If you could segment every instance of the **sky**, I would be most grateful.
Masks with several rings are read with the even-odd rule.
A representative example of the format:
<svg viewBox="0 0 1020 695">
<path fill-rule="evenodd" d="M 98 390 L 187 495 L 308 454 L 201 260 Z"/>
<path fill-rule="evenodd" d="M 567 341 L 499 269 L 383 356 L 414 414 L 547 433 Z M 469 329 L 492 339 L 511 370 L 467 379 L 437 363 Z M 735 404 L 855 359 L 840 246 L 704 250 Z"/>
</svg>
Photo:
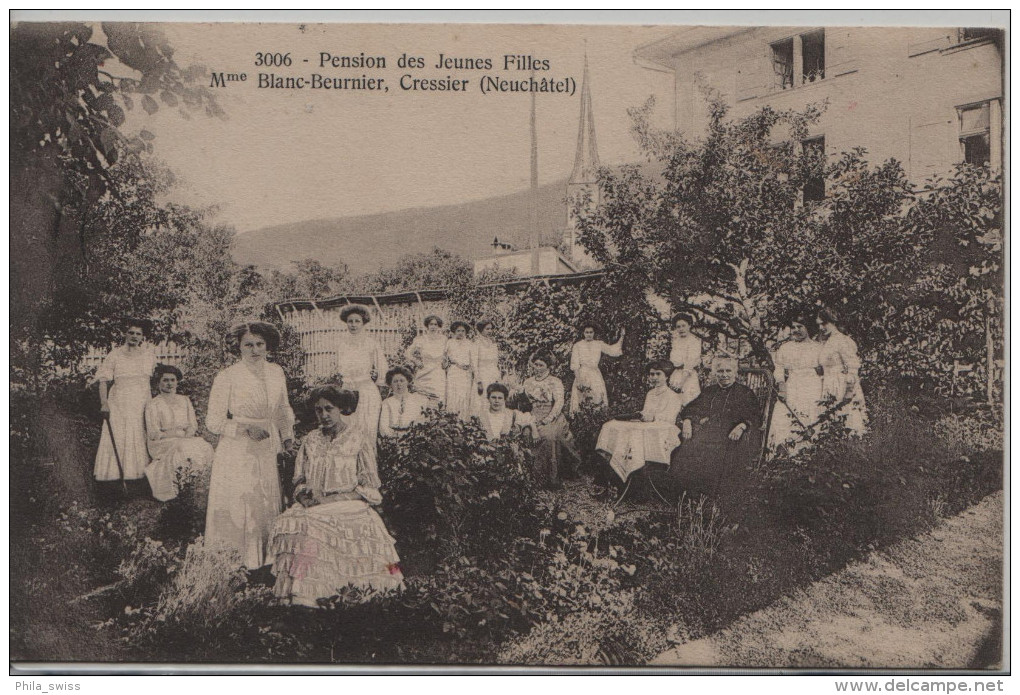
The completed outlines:
<svg viewBox="0 0 1020 695">
<path fill-rule="evenodd" d="M 240 233 L 269 225 L 464 202 L 520 191 L 530 184 L 529 96 L 525 94 L 481 94 L 476 87 L 482 73 L 504 78 L 527 77 L 529 73 L 501 71 L 503 54 L 530 55 L 549 61 L 550 70 L 535 74 L 576 79 L 578 92 L 587 53 L 599 152 L 603 165 L 640 161 L 641 155 L 629 131 L 631 123 L 627 110 L 656 96 L 655 126 L 672 126 L 673 75 L 635 64 L 633 50 L 692 24 L 898 25 L 903 24 L 983 25 L 990 11 L 677 11 L 407 12 L 403 13 L 292 11 L 301 18 L 334 23 L 286 23 L 287 15 L 262 11 L 14 11 L 14 20 L 95 19 L 111 20 L 214 19 L 219 23 L 163 23 L 181 65 L 200 64 L 215 72 L 246 73 L 248 80 L 215 91 L 229 119 L 222 121 L 198 114 L 186 119 L 166 107 L 151 117 L 136 107 L 126 125 L 127 130 L 144 128 L 156 134 L 155 155 L 169 165 L 181 182 L 173 198 L 197 206 L 217 206 L 217 221 L 233 225 Z M 571 95 L 541 94 L 536 97 L 540 184 L 562 180 L 570 174 L 576 143 L 580 93 Z M 259 71 L 283 76 L 311 75 L 384 77 L 390 92 L 257 89 Z M 472 79 L 467 93 L 404 92 L 397 87 L 401 75 L 414 72 L 428 78 L 451 76 Z M 351 56 L 362 52 L 387 58 L 385 71 L 318 68 L 320 52 Z M 433 69 L 439 54 L 491 59 L 493 71 Z M 255 66 L 257 52 L 290 54 L 293 65 L 269 68 Z M 423 57 L 428 69 L 407 71 L 396 62 L 404 54 Z M 487 24 L 478 22 L 507 18 L 532 24 Z M 449 17 L 475 23 L 446 24 L 434 22 Z M 392 22 L 345 24 L 332 20 Z M 391 23 L 404 18 L 428 24 Z"/>
<path fill-rule="evenodd" d="M 223 121 L 196 114 L 187 120 L 168 107 L 151 116 L 136 108 L 125 127 L 147 129 L 155 134 L 155 152 L 182 180 L 174 198 L 197 206 L 216 205 L 219 221 L 229 223 L 240 232 L 271 225 L 424 206 L 445 205 L 496 196 L 527 188 L 530 180 L 530 96 L 522 93 L 482 94 L 477 87 L 481 76 L 527 80 L 529 71 L 504 70 L 504 55 L 532 56 L 548 62 L 549 69 L 536 72 L 536 77 L 575 78 L 576 94 L 537 94 L 536 108 L 540 184 L 566 179 L 572 167 L 577 137 L 581 84 L 586 51 L 600 159 L 606 165 L 637 161 L 642 157 L 631 134 L 628 108 L 639 106 L 653 94 L 658 98 L 655 121 L 664 127 L 672 123 L 672 75 L 635 65 L 634 48 L 669 35 L 678 27 L 523 25 L 166 24 L 165 29 L 180 65 L 203 64 L 212 72 L 246 73 L 248 80 L 213 89 L 228 117 Z M 384 77 L 390 92 L 258 89 L 259 72 L 285 77 L 304 75 Z M 398 87 L 401 76 L 470 79 L 467 93 L 404 91 Z M 386 58 L 386 70 L 319 68 L 321 52 L 339 56 L 364 54 Z M 489 58 L 493 70 L 434 69 L 440 55 L 461 58 Z M 258 53 L 290 54 L 291 67 L 257 67 Z M 403 54 L 424 58 L 426 70 L 408 70 L 397 65 Z"/>
</svg>

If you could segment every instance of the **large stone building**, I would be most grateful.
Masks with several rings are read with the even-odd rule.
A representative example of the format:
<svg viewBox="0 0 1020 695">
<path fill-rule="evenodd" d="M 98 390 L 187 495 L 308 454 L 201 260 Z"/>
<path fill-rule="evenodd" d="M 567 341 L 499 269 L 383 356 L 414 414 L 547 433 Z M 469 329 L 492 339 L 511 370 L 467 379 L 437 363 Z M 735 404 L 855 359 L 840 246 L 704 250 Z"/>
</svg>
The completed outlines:
<svg viewBox="0 0 1020 695">
<path fill-rule="evenodd" d="M 964 28 L 782 27 L 691 27 L 635 49 L 636 62 L 652 69 L 667 69 L 675 74 L 675 89 L 667 103 L 673 104 L 676 128 L 694 138 L 704 133 L 707 126 L 709 94 L 716 94 L 731 106 L 731 117 L 743 117 L 767 104 L 778 109 L 803 109 L 806 105 L 828 103 L 804 146 L 823 148 L 830 157 L 858 145 L 867 148 L 869 162 L 899 159 L 909 177 L 917 184 L 938 173 L 946 173 L 958 162 L 1002 164 L 1003 94 L 1003 38 L 1000 30 Z M 824 190 L 806 190 L 805 195 L 824 195 Z"/>
</svg>

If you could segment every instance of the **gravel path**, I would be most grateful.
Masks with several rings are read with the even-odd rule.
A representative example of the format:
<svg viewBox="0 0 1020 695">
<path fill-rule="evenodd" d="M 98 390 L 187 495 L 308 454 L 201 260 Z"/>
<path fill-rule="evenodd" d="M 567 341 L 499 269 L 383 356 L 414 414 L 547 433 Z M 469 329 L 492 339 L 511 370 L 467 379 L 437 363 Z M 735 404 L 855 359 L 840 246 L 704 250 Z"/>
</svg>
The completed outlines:
<svg viewBox="0 0 1020 695">
<path fill-rule="evenodd" d="M 651 664 L 660 666 L 782 668 L 972 668 L 1001 667 L 1001 642 L 1003 535 L 1003 492 L 997 492 L 960 515 L 944 521 L 927 534 L 902 541 L 765 608 L 747 616 L 715 635 L 678 646 L 660 655 Z"/>
</svg>

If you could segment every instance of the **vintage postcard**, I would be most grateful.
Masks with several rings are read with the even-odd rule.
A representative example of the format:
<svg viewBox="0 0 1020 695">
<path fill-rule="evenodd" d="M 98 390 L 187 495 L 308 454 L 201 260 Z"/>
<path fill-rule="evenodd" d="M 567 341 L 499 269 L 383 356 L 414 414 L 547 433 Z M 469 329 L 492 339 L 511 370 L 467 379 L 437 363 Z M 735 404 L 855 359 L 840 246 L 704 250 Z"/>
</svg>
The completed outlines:
<svg viewBox="0 0 1020 695">
<path fill-rule="evenodd" d="M 668 15 L 659 23 L 585 16 L 456 23 L 395 15 L 373 23 L 343 14 L 267 16 L 268 21 L 139 21 L 131 15 L 13 16 L 10 28 L 10 655 L 16 673 L 77 673 L 135 665 L 424 669 L 791 669 L 832 672 L 952 670 L 990 675 L 1010 669 L 1004 617 L 1005 135 L 1008 131 L 1006 13 L 895 14 L 881 27 L 821 13 Z M 884 690 L 912 687 L 887 674 Z"/>
</svg>

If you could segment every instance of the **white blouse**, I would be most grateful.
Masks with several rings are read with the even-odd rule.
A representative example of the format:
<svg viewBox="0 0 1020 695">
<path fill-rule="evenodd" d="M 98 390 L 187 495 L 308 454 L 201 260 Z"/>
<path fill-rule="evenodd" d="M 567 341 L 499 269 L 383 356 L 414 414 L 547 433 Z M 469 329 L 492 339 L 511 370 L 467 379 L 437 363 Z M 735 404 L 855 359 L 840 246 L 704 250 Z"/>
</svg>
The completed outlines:
<svg viewBox="0 0 1020 695">
<path fill-rule="evenodd" d="M 294 414 L 289 404 L 285 377 L 282 367 L 273 363 L 265 363 L 263 375 L 258 377 L 243 362 L 239 362 L 219 372 L 214 380 L 210 394 L 206 424 L 209 431 L 227 437 L 235 438 L 239 419 L 247 421 L 262 421 L 267 425 L 266 429 L 275 428 L 281 440 L 293 439 Z"/>
<path fill-rule="evenodd" d="M 423 420 L 423 412 L 429 405 L 428 399 L 423 395 L 411 392 L 406 394 L 403 399 L 395 395 L 383 400 L 379 426 L 380 433 L 384 436 L 394 436 L 407 429 L 413 424 Z"/>
<path fill-rule="evenodd" d="M 650 390 L 646 395 L 642 415 L 644 419 L 660 423 L 674 424 L 683 406 L 682 397 L 667 386 L 663 386 Z"/>
<path fill-rule="evenodd" d="M 600 340 L 581 340 L 574 344 L 571 355 L 570 369 L 575 372 L 582 367 L 591 367 L 598 368 L 600 359 L 603 354 L 613 357 L 622 356 L 622 344 L 609 345 Z"/>
</svg>

